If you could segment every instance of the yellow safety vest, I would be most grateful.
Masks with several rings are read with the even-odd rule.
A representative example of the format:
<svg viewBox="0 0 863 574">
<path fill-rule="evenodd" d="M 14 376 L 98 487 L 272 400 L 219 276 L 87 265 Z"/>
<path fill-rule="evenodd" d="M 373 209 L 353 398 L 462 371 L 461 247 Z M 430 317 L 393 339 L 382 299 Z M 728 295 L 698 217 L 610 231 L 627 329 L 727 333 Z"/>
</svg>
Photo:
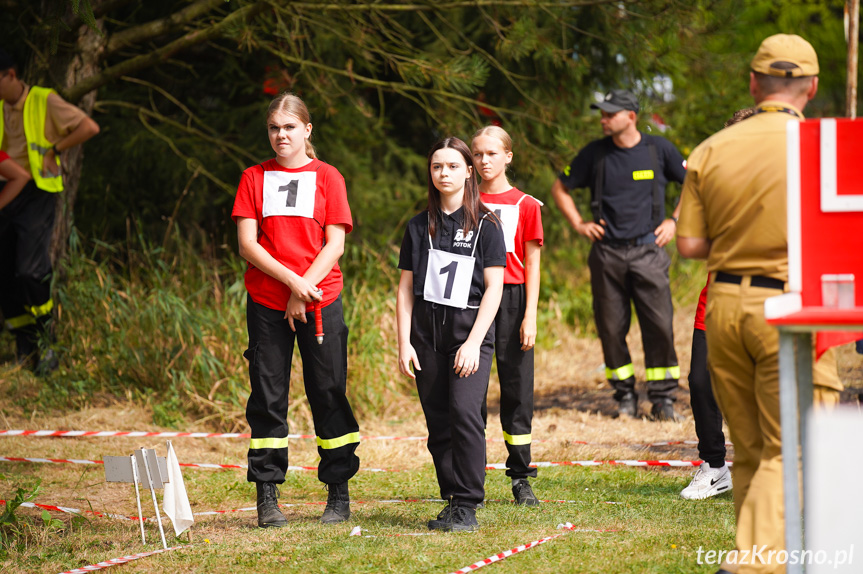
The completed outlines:
<svg viewBox="0 0 863 574">
<path fill-rule="evenodd" d="M 55 153 L 55 160 L 58 166 L 57 175 L 41 171 L 44 156 L 53 144 L 45 138 L 44 129 L 47 118 L 47 98 L 50 93 L 56 93 L 51 89 L 32 86 L 25 101 L 23 113 L 23 124 L 27 144 L 28 158 L 33 179 L 38 188 L 48 192 L 58 192 L 63 191 L 63 181 L 60 169 L 60 158 Z M 4 130 L 4 118 L 3 107 L 6 103 L 0 100 L 0 141 L 2 141 Z"/>
</svg>

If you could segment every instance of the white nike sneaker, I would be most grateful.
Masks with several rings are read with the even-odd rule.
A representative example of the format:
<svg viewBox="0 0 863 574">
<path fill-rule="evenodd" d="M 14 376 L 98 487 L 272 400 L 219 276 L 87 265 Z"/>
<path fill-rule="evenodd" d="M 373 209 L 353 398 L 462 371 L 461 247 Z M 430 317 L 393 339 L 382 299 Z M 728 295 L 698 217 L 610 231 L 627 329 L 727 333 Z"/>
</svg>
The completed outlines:
<svg viewBox="0 0 863 574">
<path fill-rule="evenodd" d="M 720 468 L 712 468 L 705 462 L 700 465 L 691 482 L 686 488 L 681 491 L 680 496 L 685 499 L 690 500 L 700 500 L 715 496 L 732 489 L 731 473 L 727 465 Z"/>
</svg>

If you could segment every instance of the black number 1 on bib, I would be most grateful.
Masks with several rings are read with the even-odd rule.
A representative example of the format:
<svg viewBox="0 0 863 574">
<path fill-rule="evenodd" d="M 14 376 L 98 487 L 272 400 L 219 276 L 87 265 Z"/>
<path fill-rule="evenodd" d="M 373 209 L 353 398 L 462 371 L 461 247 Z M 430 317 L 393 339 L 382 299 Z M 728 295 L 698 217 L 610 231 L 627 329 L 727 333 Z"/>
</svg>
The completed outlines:
<svg viewBox="0 0 863 574">
<path fill-rule="evenodd" d="M 297 202 L 298 188 L 298 180 L 291 180 L 288 184 L 279 187 L 277 192 L 287 192 L 286 207 L 295 207 Z"/>
<path fill-rule="evenodd" d="M 440 269 L 439 275 L 447 274 L 447 280 L 444 293 L 444 299 L 451 299 L 453 287 L 456 275 L 456 270 L 458 266 L 458 262 L 453 260 L 450 264 Z"/>
</svg>

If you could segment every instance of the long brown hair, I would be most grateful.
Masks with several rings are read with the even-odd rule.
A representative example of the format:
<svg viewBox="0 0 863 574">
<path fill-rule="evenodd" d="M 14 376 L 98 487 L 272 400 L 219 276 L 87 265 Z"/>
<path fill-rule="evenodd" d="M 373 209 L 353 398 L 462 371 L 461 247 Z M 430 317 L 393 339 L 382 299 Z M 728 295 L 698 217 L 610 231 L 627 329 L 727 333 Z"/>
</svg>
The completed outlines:
<svg viewBox="0 0 863 574">
<path fill-rule="evenodd" d="M 439 190 L 435 187 L 431 175 L 431 167 L 432 157 L 437 150 L 449 148 L 456 150 L 462 155 L 466 165 L 470 171 L 470 175 L 465 182 L 463 207 L 464 211 L 464 226 L 463 230 L 465 234 L 471 230 L 478 227 L 479 221 L 485 214 L 492 213 L 480 200 L 480 195 L 470 150 L 466 143 L 457 137 L 448 137 L 435 144 L 429 152 L 427 165 L 428 187 L 428 208 L 429 232 L 432 237 L 436 237 L 436 230 L 442 223 L 442 216 Z"/>
<path fill-rule="evenodd" d="M 307 107 L 301 98 L 289 92 L 284 92 L 271 101 L 268 108 L 267 117 L 268 122 L 275 113 L 280 112 L 292 115 L 296 117 L 302 122 L 304 126 L 311 123 L 310 114 Z M 311 138 L 305 138 L 305 152 L 308 157 L 313 159 L 317 159 L 316 150 L 311 142 Z"/>
</svg>

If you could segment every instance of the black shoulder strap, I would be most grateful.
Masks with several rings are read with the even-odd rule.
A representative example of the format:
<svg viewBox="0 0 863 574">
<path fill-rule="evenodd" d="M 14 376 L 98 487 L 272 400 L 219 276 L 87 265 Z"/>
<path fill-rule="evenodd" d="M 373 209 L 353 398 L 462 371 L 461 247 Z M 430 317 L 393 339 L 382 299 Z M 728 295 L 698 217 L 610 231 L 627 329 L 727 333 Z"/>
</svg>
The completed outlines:
<svg viewBox="0 0 863 574">
<path fill-rule="evenodd" d="M 591 199 L 590 206 L 595 223 L 599 223 L 602 218 L 602 192 L 604 185 L 604 179 L 605 171 L 604 166 L 607 149 L 606 142 L 602 141 L 597 147 L 597 157 L 594 163 L 594 183 L 591 189 Z"/>
<path fill-rule="evenodd" d="M 652 181 L 653 183 L 652 192 L 653 196 L 652 209 L 652 218 L 655 225 L 659 225 L 664 219 L 664 190 L 659 187 L 658 179 L 660 168 L 656 146 L 652 142 L 648 144 L 648 148 L 654 173 Z"/>
</svg>

